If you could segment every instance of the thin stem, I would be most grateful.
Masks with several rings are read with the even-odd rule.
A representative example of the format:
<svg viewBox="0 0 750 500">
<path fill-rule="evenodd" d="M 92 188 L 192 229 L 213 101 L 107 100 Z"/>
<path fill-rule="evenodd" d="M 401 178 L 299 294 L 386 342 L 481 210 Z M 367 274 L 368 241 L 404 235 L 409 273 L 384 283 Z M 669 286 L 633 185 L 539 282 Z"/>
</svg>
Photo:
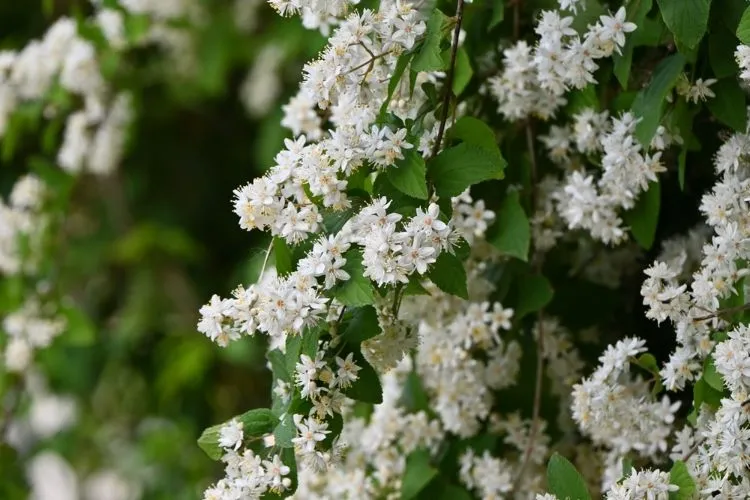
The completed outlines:
<svg viewBox="0 0 750 500">
<path fill-rule="evenodd" d="M 540 309 L 537 322 L 538 328 L 538 333 L 536 353 L 537 357 L 536 362 L 535 384 L 532 414 L 532 418 L 528 442 L 524 454 L 522 463 L 518 471 L 517 477 L 512 490 L 516 492 L 520 486 L 522 479 L 530 461 L 536 439 L 539 433 L 541 404 L 541 397 L 543 386 L 544 354 L 544 336 L 543 313 Z"/>
<path fill-rule="evenodd" d="M 444 94 L 442 106 L 442 114 L 436 139 L 431 152 L 432 157 L 436 156 L 440 150 L 447 120 L 449 112 L 449 106 L 452 95 L 452 85 L 454 77 L 457 53 L 458 49 L 459 39 L 463 16 L 464 0 L 458 0 L 456 9 L 455 24 L 451 49 L 450 63 L 446 77 Z"/>
<path fill-rule="evenodd" d="M 528 441 L 513 489 L 514 492 L 518 491 L 523 477 L 530 461 L 534 446 L 539 433 L 541 405 L 541 398 L 543 386 L 544 366 L 544 312 L 541 308 L 538 313 L 537 323 L 536 362 L 535 385 L 532 412 L 532 418 Z M 537 200 L 536 191 L 538 173 L 536 159 L 532 125 L 530 119 L 525 126 L 527 146 L 530 158 L 532 188 L 531 195 L 532 199 L 531 208 L 535 209 Z M 542 258 L 535 259 L 534 266 L 536 272 L 541 272 Z"/>
<path fill-rule="evenodd" d="M 273 247 L 273 238 L 272 238 L 265 255 L 261 270 L 257 280 L 257 282 L 260 282 L 262 278 L 265 271 L 266 267 L 271 251 Z"/>
<path fill-rule="evenodd" d="M 719 310 L 709 315 L 693 318 L 693 322 L 698 322 L 707 320 L 715 318 L 722 316 L 736 313 L 745 311 L 750 309 L 750 303 L 725 309 Z"/>
<path fill-rule="evenodd" d="M 364 67 L 368 66 L 373 65 L 376 60 L 385 56 L 391 53 L 390 49 L 389 51 L 374 55 L 370 59 L 359 65 L 349 70 L 346 74 L 352 73 Z"/>
</svg>

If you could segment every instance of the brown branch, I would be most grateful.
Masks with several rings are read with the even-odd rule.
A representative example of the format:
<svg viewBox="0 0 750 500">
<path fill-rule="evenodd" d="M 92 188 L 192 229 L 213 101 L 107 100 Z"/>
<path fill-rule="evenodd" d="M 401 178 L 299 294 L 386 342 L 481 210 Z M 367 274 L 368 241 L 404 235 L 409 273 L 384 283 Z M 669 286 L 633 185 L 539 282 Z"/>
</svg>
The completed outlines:
<svg viewBox="0 0 750 500">
<path fill-rule="evenodd" d="M 745 311 L 750 309 L 750 303 L 742 305 L 719 310 L 711 314 L 704 316 L 693 318 L 693 322 L 698 322 L 716 318 L 721 316 L 733 314 Z"/>
<path fill-rule="evenodd" d="M 541 398 L 543 386 L 544 366 L 544 311 L 540 308 L 537 319 L 538 331 L 536 346 L 536 366 L 534 395 L 532 413 L 532 419 L 528 441 L 513 489 L 514 494 L 519 489 L 522 479 L 530 461 L 536 439 L 539 433 L 541 405 Z M 527 146 L 529 152 L 532 182 L 532 211 L 536 206 L 537 167 L 533 134 L 532 124 L 529 119 L 525 125 Z M 537 272 L 541 272 L 542 258 L 535 260 L 534 268 Z"/>
<path fill-rule="evenodd" d="M 431 157 L 436 156 L 440 149 L 444 133 L 449 111 L 449 106 L 452 95 L 452 85 L 454 77 L 460 32 L 462 23 L 464 4 L 464 0 L 458 0 L 455 18 L 455 24 L 451 49 L 450 63 L 448 69 L 445 82 L 445 89 L 442 107 L 442 116 L 440 122 L 437 136 L 431 152 Z"/>
</svg>

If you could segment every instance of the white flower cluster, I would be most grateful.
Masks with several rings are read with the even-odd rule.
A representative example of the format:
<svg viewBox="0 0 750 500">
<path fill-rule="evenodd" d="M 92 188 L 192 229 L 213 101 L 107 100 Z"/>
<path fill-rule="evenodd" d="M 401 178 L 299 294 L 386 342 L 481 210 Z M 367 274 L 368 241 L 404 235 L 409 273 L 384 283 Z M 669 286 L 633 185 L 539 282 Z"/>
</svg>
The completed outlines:
<svg viewBox="0 0 750 500">
<path fill-rule="evenodd" d="M 459 476 L 462 483 L 466 485 L 468 489 L 476 491 L 479 497 L 484 499 L 497 498 L 503 498 L 513 490 L 514 468 L 506 461 L 492 456 L 487 450 L 480 456 L 476 456 L 471 448 L 459 458 Z"/>
<path fill-rule="evenodd" d="M 349 9 L 350 5 L 357 5 L 360 0 L 268 0 L 268 2 L 281 16 L 301 15 L 303 26 L 309 29 L 318 29 L 325 37 L 329 35 L 331 26 L 336 26 L 339 22 L 341 17 L 344 17 Z"/>
<path fill-rule="evenodd" d="M 409 358 L 404 358 L 395 369 L 382 376 L 383 394 L 383 403 L 376 405 L 368 419 L 354 416 L 350 411 L 346 412 L 340 440 L 345 444 L 345 452 L 338 463 L 330 463 L 324 475 L 314 468 L 304 467 L 299 470 L 299 488 L 293 498 L 306 499 L 345 498 L 361 499 L 394 497 L 400 490 L 401 480 L 405 470 L 407 455 L 419 449 L 427 450 L 433 456 L 437 453 L 444 434 L 437 420 L 432 419 L 423 411 L 410 412 L 402 405 L 401 400 L 406 379 L 411 370 Z"/>
<path fill-rule="evenodd" d="M 652 155 L 646 154 L 634 134 L 638 120 L 629 111 L 607 122 L 607 112 L 597 113 L 591 110 L 585 110 L 575 116 L 573 132 L 566 132 L 563 128 L 551 129 L 557 134 L 546 138 L 545 142 L 550 151 L 550 157 L 564 163 L 569 160 L 568 155 L 574 144 L 582 156 L 601 152 L 602 175 L 596 182 L 594 175 L 576 170 L 567 175 L 562 189 L 555 194 L 559 213 L 571 230 L 584 229 L 595 239 L 608 244 L 619 244 L 628 237 L 617 211 L 631 209 L 640 193 L 648 189 L 648 183 L 657 181 L 657 174 L 666 170 L 661 161 L 661 151 Z M 652 143 L 652 147 L 659 150 L 664 149 L 669 143 L 663 142 L 659 144 Z"/>
<path fill-rule="evenodd" d="M 679 491 L 679 487 L 670 483 L 670 473 L 657 470 L 644 469 L 642 470 L 634 471 L 629 475 L 620 483 L 614 485 L 607 493 L 606 500 L 628 500 L 636 498 L 646 498 L 656 500 L 668 500 L 671 492 Z"/>
<path fill-rule="evenodd" d="M 431 319 L 420 321 L 418 330 L 420 343 L 416 356 L 416 367 L 425 388 L 434 398 L 433 410 L 439 415 L 443 428 L 459 436 L 468 437 L 475 435 L 480 429 L 482 421 L 488 417 L 493 403 L 493 390 L 503 389 L 514 383 L 517 377 L 521 353 L 518 342 L 501 340 L 500 330 L 510 330 L 513 311 L 502 307 L 499 303 L 471 303 L 464 309 L 451 303 L 453 299 L 445 298 L 447 304 L 436 305 L 440 298 L 431 297 L 430 301 L 434 311 L 444 311 L 443 318 L 434 314 Z M 487 357 L 483 360 L 471 355 L 480 351 Z"/>
<path fill-rule="evenodd" d="M 738 133 L 730 137 L 720 148 L 715 157 L 715 169 L 720 176 L 711 192 L 703 196 L 700 208 L 714 234 L 703 246 L 700 266 L 692 273 L 692 283 L 681 282 L 685 263 L 678 260 L 657 261 L 645 271 L 647 276 L 641 290 L 648 317 L 660 322 L 668 319 L 674 326 L 677 336 L 678 347 L 662 370 L 665 385 L 670 389 L 681 388 L 698 377 L 702 367 L 702 361 L 712 350 L 714 342 L 711 338 L 712 326 L 717 324 L 721 302 L 736 294 L 741 279 L 750 272 L 743 264 L 750 256 L 750 249 L 746 242 L 750 234 L 750 220 L 747 215 L 750 186 L 747 156 L 750 151 L 750 136 Z"/>
<path fill-rule="evenodd" d="M 599 359 L 600 365 L 592 375 L 573 387 L 572 412 L 580 430 L 597 444 L 607 447 L 613 457 L 621 457 L 630 452 L 654 459 L 667 450 L 667 440 L 671 434 L 676 412 L 681 403 L 671 403 L 667 396 L 658 401 L 650 395 L 649 383 L 641 378 L 630 373 L 629 366 L 634 357 L 645 351 L 643 339 L 626 338 L 607 348 Z"/>
<path fill-rule="evenodd" d="M 0 139 L 4 135 L 13 112 L 24 104 L 47 101 L 55 94 L 63 93 L 80 98 L 84 108 L 68 116 L 64 140 L 57 159 L 60 167 L 70 172 L 89 171 L 100 174 L 110 173 L 116 166 L 121 158 L 125 132 L 131 118 L 129 97 L 124 93 L 113 97 L 102 75 L 94 45 L 79 35 L 75 20 L 63 17 L 57 20 L 48 30 L 43 39 L 30 41 L 21 51 L 0 51 Z M 122 42 L 122 20 L 116 11 L 106 10 L 92 21 L 114 45 Z M 53 117 L 61 113 L 60 104 L 51 101 L 44 110 L 45 117 Z"/>
<path fill-rule="evenodd" d="M 556 11 L 542 11 L 534 31 L 540 36 L 537 46 L 533 48 L 523 41 L 517 42 L 514 46 L 503 51 L 503 71 L 501 75 L 491 78 L 488 82 L 490 92 L 498 102 L 498 111 L 509 120 L 520 120 L 535 114 L 545 120 L 553 116 L 558 108 L 566 103 L 563 93 L 572 88 L 581 89 L 596 81 L 593 74 L 599 67 L 595 60 L 611 56 L 625 45 L 625 35 L 635 30 L 637 25 L 626 21 L 626 9 L 622 7 L 612 16 L 604 15 L 581 37 L 572 27 L 574 18 L 570 16 L 563 17 Z M 567 2 L 567 8 L 573 7 L 576 2 Z"/>
<path fill-rule="evenodd" d="M 219 445 L 225 450 L 222 460 L 225 464 L 225 477 L 207 489 L 204 493 L 204 500 L 222 500 L 230 498 L 245 499 L 258 499 L 268 492 L 280 493 L 288 489 L 291 484 L 291 480 L 288 476 L 291 469 L 283 463 L 280 456 L 275 454 L 264 460 L 249 449 L 238 452 L 243 440 L 243 424 L 239 421 L 234 419 L 221 427 Z"/>
<path fill-rule="evenodd" d="M 27 369 L 31 363 L 34 350 L 47 347 L 51 344 L 52 340 L 64 331 L 66 324 L 65 319 L 59 316 L 55 310 L 50 311 L 43 307 L 41 302 L 36 297 L 29 297 L 19 310 L 13 312 L 5 317 L 2 324 L 4 332 L 8 335 L 8 342 L 5 348 L 5 369 L 14 372 L 21 372 Z"/>
</svg>

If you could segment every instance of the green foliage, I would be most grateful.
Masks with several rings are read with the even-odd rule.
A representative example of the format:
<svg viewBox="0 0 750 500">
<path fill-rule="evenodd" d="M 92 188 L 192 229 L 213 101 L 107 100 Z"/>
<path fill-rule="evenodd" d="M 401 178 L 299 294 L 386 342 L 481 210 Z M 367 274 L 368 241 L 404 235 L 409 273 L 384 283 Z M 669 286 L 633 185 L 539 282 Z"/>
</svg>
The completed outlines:
<svg viewBox="0 0 750 500">
<path fill-rule="evenodd" d="M 661 191 L 659 182 L 652 182 L 649 186 L 648 190 L 641 194 L 632 210 L 628 211 L 623 214 L 624 221 L 629 225 L 631 233 L 638 244 L 645 249 L 650 249 L 653 244 L 659 219 L 661 200 Z"/>
<path fill-rule="evenodd" d="M 689 49 L 695 48 L 706 32 L 711 4 L 711 0 L 657 0 L 663 20 L 673 34 L 678 44 L 683 44 Z"/>
<path fill-rule="evenodd" d="M 413 452 L 407 457 L 405 470 L 401 488 L 401 494 L 400 498 L 404 500 L 410 500 L 417 497 L 422 490 L 438 475 L 439 471 L 431 465 L 429 453 L 425 450 L 420 449 Z"/>
<path fill-rule="evenodd" d="M 707 107 L 716 118 L 721 122 L 739 132 L 745 132 L 747 126 L 746 95 L 739 85 L 734 77 L 729 77 L 721 80 L 712 86 L 712 89 L 716 95 L 714 98 L 708 100 Z"/>
<path fill-rule="evenodd" d="M 404 154 L 404 159 L 397 162 L 395 166 L 391 167 L 386 170 L 388 179 L 392 185 L 405 194 L 414 198 L 425 200 L 428 198 L 428 192 L 426 180 L 426 168 L 424 159 L 416 152 L 410 150 Z"/>
<path fill-rule="evenodd" d="M 554 292 L 550 283 L 544 276 L 537 274 L 531 274 L 521 277 L 517 280 L 518 292 L 518 298 L 515 308 L 514 317 L 517 321 L 528 314 L 538 311 L 551 302 Z"/>
<path fill-rule="evenodd" d="M 627 89 L 630 75 L 633 57 L 633 52 L 636 46 L 637 40 L 635 35 L 627 39 L 621 54 L 617 54 L 613 55 L 614 63 L 613 71 L 623 89 Z M 653 4 L 653 0 L 633 0 L 628 4 L 627 11 L 628 15 L 627 20 L 636 24 L 638 32 L 644 32 L 644 21 Z"/>
<path fill-rule="evenodd" d="M 636 128 L 636 136 L 644 148 L 648 147 L 660 123 L 662 115 L 662 109 L 667 96 L 677 82 L 685 64 L 685 58 L 680 54 L 673 54 L 660 62 L 654 71 L 650 84 L 643 90 L 639 92 L 632 107 L 633 113 L 641 119 Z"/>
<path fill-rule="evenodd" d="M 670 500 L 688 500 L 694 497 L 698 490 L 695 482 L 690 475 L 686 465 L 684 462 L 678 460 L 674 464 L 670 472 L 670 483 L 679 487 L 679 490 L 675 492 L 670 492 L 669 496 Z"/>
<path fill-rule="evenodd" d="M 360 251 L 352 249 L 345 254 L 347 261 L 343 269 L 349 274 L 350 278 L 340 283 L 335 290 L 335 296 L 343 305 L 357 307 L 372 304 L 375 299 L 374 291 L 370 280 L 364 276 L 364 269 L 362 263 L 362 255 Z"/>
<path fill-rule="evenodd" d="M 583 479 L 572 463 L 565 458 L 555 452 L 548 462 L 547 473 L 547 481 L 549 491 L 561 499 L 580 500 L 588 500 L 591 498 L 585 483 Z"/>
<path fill-rule="evenodd" d="M 518 191 L 508 193 L 497 212 L 496 218 L 497 218 L 495 234 L 488 237 L 488 241 L 498 249 L 503 254 L 517 258 L 527 262 L 531 236 L 530 223 L 522 206 L 521 205 Z"/>
<path fill-rule="evenodd" d="M 743 13 L 741 18 L 739 24 L 736 29 L 736 35 L 739 40 L 744 44 L 750 44 L 750 7 L 748 7 Z"/>
<path fill-rule="evenodd" d="M 437 194 L 442 197 L 449 198 L 458 195 L 473 184 L 492 179 L 502 179 L 506 163 L 500 154 L 491 150 L 465 142 L 444 150 L 428 162 L 428 176 L 435 187 Z"/>
<path fill-rule="evenodd" d="M 438 288 L 447 293 L 461 298 L 468 299 L 467 280 L 466 272 L 462 262 L 459 258 L 446 252 L 440 254 L 428 273 L 427 276 Z"/>
<path fill-rule="evenodd" d="M 424 41 L 414 57 L 411 67 L 413 72 L 444 70 L 446 63 L 441 54 L 442 52 L 440 47 L 444 34 L 443 27 L 447 21 L 446 16 L 436 7 L 428 18 Z"/>
</svg>

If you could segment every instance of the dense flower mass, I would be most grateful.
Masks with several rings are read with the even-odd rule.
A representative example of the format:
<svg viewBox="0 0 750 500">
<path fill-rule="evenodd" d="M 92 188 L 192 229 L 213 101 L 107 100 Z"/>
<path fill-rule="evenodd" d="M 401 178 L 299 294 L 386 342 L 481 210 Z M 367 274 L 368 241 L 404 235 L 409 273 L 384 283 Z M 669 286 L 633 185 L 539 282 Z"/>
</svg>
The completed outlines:
<svg viewBox="0 0 750 500">
<path fill-rule="evenodd" d="M 619 1 L 606 6 L 595 0 L 488 2 L 457 0 L 454 12 L 429 1 L 268 0 L 269 11 L 322 37 L 317 56 L 303 64 L 293 93 L 280 108 L 274 124 L 289 134 L 263 174 L 234 189 L 231 205 L 241 229 L 268 246 L 227 296 L 212 295 L 200 309 L 197 331 L 222 348 L 262 336 L 272 380 L 270 408 L 253 408 L 205 430 L 197 442 L 209 457 L 223 464 L 224 476 L 200 487 L 206 500 L 233 500 L 265 497 L 383 499 L 426 497 L 547 500 L 570 498 L 642 499 L 746 498 L 750 497 L 750 335 L 747 296 L 750 255 L 750 135 L 746 94 L 750 84 L 750 7 L 744 15 L 703 2 Z M 74 198 L 71 178 L 113 175 L 128 153 L 129 130 L 138 124 L 140 96 L 154 80 L 139 88 L 127 76 L 141 57 L 158 56 L 147 78 L 167 78 L 176 87 L 195 79 L 211 92 L 241 50 L 211 53 L 225 26 L 204 28 L 208 5 L 190 0 L 93 0 L 90 18 L 61 16 L 25 47 L 0 52 L 0 139 L 12 157 L 22 128 L 50 121 L 46 151 L 51 158 L 16 180 L 0 205 L 0 272 L 11 284 L 2 288 L 2 372 L 28 400 L 26 413 L 0 424 L 0 436 L 25 456 L 34 498 L 51 499 L 45 475 L 53 475 L 71 498 L 94 498 L 135 499 L 141 492 L 116 470 L 86 470 L 86 481 L 57 453 L 33 448 L 78 421 L 76 400 L 49 390 L 35 359 L 84 314 L 57 281 L 63 273 L 53 257 L 66 241 L 69 221 L 59 208 Z M 258 118 L 274 112 L 294 46 L 262 44 L 238 93 L 248 115 Z M 241 32 L 253 33 L 259 2 L 235 2 L 231 23 Z M 0 408 L 14 414 L 16 403 L 0 392 Z M 155 383 L 167 386 L 178 368 Z"/>
</svg>

